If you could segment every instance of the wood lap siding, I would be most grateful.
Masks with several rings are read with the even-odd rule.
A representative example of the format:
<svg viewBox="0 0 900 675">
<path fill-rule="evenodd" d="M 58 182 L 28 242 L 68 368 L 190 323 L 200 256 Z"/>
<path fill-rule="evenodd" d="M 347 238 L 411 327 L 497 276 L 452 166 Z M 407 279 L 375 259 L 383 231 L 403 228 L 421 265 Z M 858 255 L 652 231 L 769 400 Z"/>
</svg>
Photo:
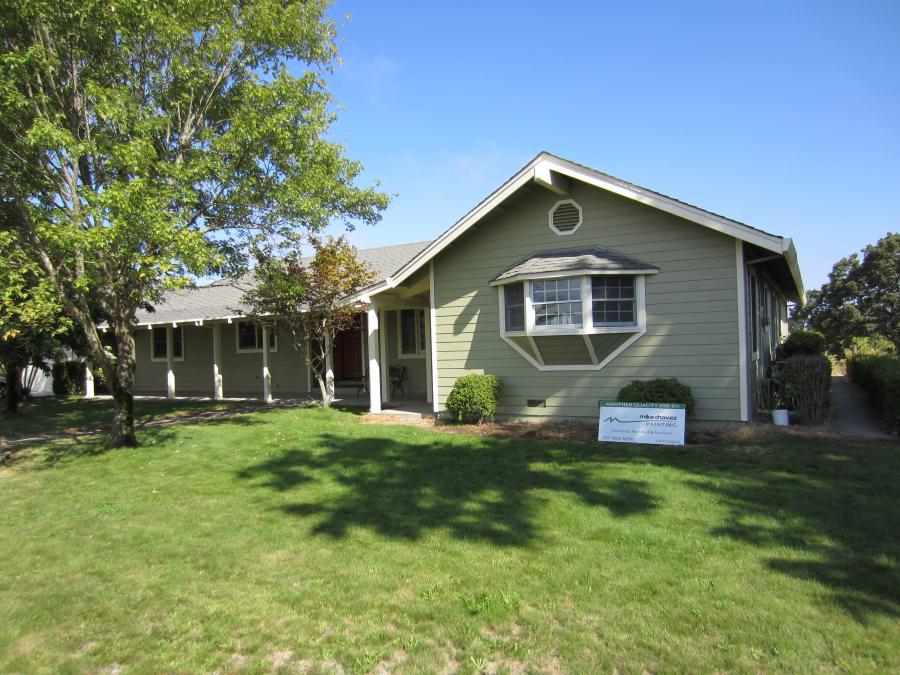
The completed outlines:
<svg viewBox="0 0 900 675">
<path fill-rule="evenodd" d="M 438 351 L 438 391 L 441 408 L 457 377 L 470 372 L 486 372 L 500 376 L 507 388 L 499 412 L 510 415 L 579 417 L 596 421 L 598 400 L 612 398 L 631 380 L 675 376 L 690 386 L 698 401 L 697 420 L 716 422 L 740 419 L 736 265 L 734 239 L 652 208 L 583 184 L 573 183 L 572 197 L 583 208 L 584 222 L 575 233 L 561 238 L 548 227 L 548 212 L 559 197 L 539 188 L 512 198 L 503 211 L 489 216 L 440 254 L 434 262 Z M 606 246 L 660 268 L 660 273 L 646 277 L 647 333 L 600 371 L 540 372 L 500 339 L 498 291 L 487 284 L 495 275 L 535 251 L 594 244 Z M 526 399 L 546 399 L 546 408 L 528 408 Z"/>
<path fill-rule="evenodd" d="M 209 326 L 183 326 L 184 344 L 184 360 L 173 362 L 177 396 L 212 396 L 212 350 L 213 328 Z M 220 365 L 226 397 L 257 397 L 262 395 L 262 353 L 236 353 L 236 323 L 221 325 L 221 346 Z M 279 335 L 278 340 L 278 351 L 269 353 L 269 366 L 274 396 L 307 393 L 307 376 L 305 367 L 291 345 L 289 336 Z M 135 334 L 137 355 L 135 378 L 135 392 L 139 394 L 166 395 L 166 363 L 150 361 L 151 331 L 144 327 L 138 327 Z"/>
</svg>

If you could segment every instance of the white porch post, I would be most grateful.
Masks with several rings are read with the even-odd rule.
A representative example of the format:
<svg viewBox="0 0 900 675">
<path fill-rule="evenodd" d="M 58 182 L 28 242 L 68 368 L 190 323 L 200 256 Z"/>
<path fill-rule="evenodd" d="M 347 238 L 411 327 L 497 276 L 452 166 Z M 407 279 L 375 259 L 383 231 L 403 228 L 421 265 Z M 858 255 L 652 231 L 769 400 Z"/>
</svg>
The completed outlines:
<svg viewBox="0 0 900 675">
<path fill-rule="evenodd" d="M 381 411 L 381 380 L 379 362 L 379 320 L 378 313 L 374 305 L 369 305 L 366 315 L 367 323 L 368 365 L 368 370 L 370 402 L 370 412 L 376 413 Z"/>
<path fill-rule="evenodd" d="M 423 311 L 427 314 L 424 323 L 425 335 L 426 339 L 425 352 L 426 380 L 426 401 L 430 403 L 433 399 L 432 371 L 431 328 L 430 308 Z"/>
<path fill-rule="evenodd" d="M 166 326 L 166 345 L 167 349 L 166 356 L 167 378 L 167 399 L 175 399 L 175 379 L 173 361 L 173 325 Z"/>
<path fill-rule="evenodd" d="M 216 323 L 212 325 L 213 349 L 213 396 L 214 400 L 219 400 L 223 399 L 223 381 L 220 369 L 221 347 L 221 324 Z"/>
<path fill-rule="evenodd" d="M 89 399 L 95 397 L 94 383 L 94 379 L 91 362 L 86 360 L 85 363 L 84 386 L 84 398 Z"/>
<path fill-rule="evenodd" d="M 326 362 L 325 363 L 325 378 L 326 388 L 329 398 L 333 399 L 335 391 L 334 373 L 333 370 L 334 366 L 333 349 L 333 342 L 330 333 L 326 332 L 325 337 Z"/>
<path fill-rule="evenodd" d="M 262 350 L 263 366 L 263 401 L 269 404 L 272 400 L 271 385 L 271 378 L 268 366 L 269 346 L 269 335 L 267 326 L 262 326 L 262 334 L 263 346 Z"/>
<path fill-rule="evenodd" d="M 386 372 L 380 373 L 381 398 L 383 402 L 391 402 L 389 387 L 390 366 L 387 355 L 387 312 L 383 310 L 380 313 L 380 326 L 384 327 L 378 331 L 380 358 L 380 363 Z"/>
</svg>

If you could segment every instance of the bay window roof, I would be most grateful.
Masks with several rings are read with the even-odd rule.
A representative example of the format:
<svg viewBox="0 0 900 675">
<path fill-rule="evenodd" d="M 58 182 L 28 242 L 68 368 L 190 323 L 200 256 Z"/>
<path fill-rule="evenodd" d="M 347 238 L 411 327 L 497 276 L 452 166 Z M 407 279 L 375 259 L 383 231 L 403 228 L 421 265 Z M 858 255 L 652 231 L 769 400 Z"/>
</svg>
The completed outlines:
<svg viewBox="0 0 900 675">
<path fill-rule="evenodd" d="M 535 252 L 515 264 L 492 279 L 491 285 L 500 285 L 523 279 L 543 278 L 554 276 L 567 276 L 577 274 L 652 274 L 659 271 L 657 267 L 603 246 L 583 246 L 579 247 Z"/>
</svg>

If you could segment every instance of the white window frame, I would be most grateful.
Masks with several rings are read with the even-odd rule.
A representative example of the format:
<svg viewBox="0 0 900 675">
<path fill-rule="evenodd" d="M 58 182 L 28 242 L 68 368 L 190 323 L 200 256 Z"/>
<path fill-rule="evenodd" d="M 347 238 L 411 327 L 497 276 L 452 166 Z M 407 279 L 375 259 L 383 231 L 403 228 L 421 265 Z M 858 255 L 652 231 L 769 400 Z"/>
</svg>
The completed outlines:
<svg viewBox="0 0 900 675">
<path fill-rule="evenodd" d="M 423 323 L 429 319 L 425 315 L 425 309 L 417 307 L 408 307 L 396 310 L 397 340 L 397 358 L 402 359 L 424 359 L 428 350 L 427 337 L 427 331 Z M 401 313 L 404 311 L 411 311 L 416 312 L 415 331 L 415 352 L 403 352 L 402 335 L 402 328 Z M 420 312 L 423 318 L 423 322 L 418 321 Z M 425 342 L 424 346 L 422 345 L 423 337 Z"/>
<path fill-rule="evenodd" d="M 257 329 L 256 335 L 259 337 L 262 333 L 262 329 L 261 325 L 255 322 L 243 320 L 234 321 L 235 331 L 235 344 L 236 352 L 240 354 L 259 353 L 263 352 L 263 345 L 258 343 L 257 348 L 242 348 L 240 344 L 240 324 L 253 324 Z M 268 353 L 278 352 L 278 338 L 277 333 L 270 329 L 267 333 L 273 338 L 274 346 L 269 346 Z"/>
<path fill-rule="evenodd" d="M 647 330 L 646 301 L 646 276 L 657 272 L 656 270 L 624 271 L 587 274 L 583 271 L 531 275 L 510 279 L 498 285 L 500 337 L 539 371 L 598 370 L 603 368 L 628 347 L 645 334 Z M 553 279 L 577 276 L 581 278 L 582 326 L 536 326 L 534 308 L 532 304 L 532 281 L 536 279 Z M 618 276 L 633 276 L 635 281 L 635 325 L 594 326 L 593 321 L 592 288 L 591 283 L 592 277 L 601 275 Z M 534 338 L 556 335 L 581 335 L 593 363 L 581 365 L 546 365 L 511 338 L 527 337 L 537 352 Z M 525 331 L 507 331 L 505 324 L 505 295 L 503 286 L 509 283 L 523 283 L 525 302 Z M 623 343 L 601 361 L 596 356 L 590 336 L 598 334 L 632 334 Z"/>
<path fill-rule="evenodd" d="M 151 362 L 166 363 L 168 360 L 167 356 L 159 357 L 154 356 L 154 338 L 153 331 L 158 330 L 168 331 L 169 326 L 151 326 L 150 335 L 150 352 Z M 173 336 L 172 346 L 174 351 L 174 331 L 178 329 L 181 333 L 181 346 L 182 344 L 181 356 L 173 356 L 172 360 L 175 362 L 183 362 L 185 350 L 185 332 L 183 326 L 172 326 Z M 168 350 L 168 338 L 167 340 L 167 352 Z"/>
<path fill-rule="evenodd" d="M 551 208 L 548 213 L 548 223 L 552 232 L 559 236 L 566 236 L 574 234 L 580 227 L 584 220 L 582 207 L 573 199 L 563 199 L 556 202 Z M 559 207 L 565 204 L 570 204 L 576 208 L 579 215 L 578 222 L 574 228 L 569 231 L 561 231 L 553 224 L 553 216 L 558 207 Z"/>
</svg>

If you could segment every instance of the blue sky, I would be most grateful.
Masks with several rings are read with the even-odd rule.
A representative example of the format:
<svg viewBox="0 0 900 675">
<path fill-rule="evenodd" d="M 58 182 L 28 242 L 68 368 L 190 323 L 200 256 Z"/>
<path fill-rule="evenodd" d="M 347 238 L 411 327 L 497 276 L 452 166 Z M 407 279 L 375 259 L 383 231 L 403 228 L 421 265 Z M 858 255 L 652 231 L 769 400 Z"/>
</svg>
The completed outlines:
<svg viewBox="0 0 900 675">
<path fill-rule="evenodd" d="M 900 226 L 900 2 L 569 2 L 547 3 L 498 2 L 410 3 L 337 0 L 331 13 L 341 23 L 341 64 L 331 78 L 329 88 L 342 109 L 332 135 L 366 166 L 364 182 L 375 180 L 396 197 L 379 225 L 359 228 L 350 238 L 360 248 L 435 238 L 540 151 L 546 150 L 766 230 L 795 239 L 807 288 L 823 284 L 834 262 Z"/>
</svg>

